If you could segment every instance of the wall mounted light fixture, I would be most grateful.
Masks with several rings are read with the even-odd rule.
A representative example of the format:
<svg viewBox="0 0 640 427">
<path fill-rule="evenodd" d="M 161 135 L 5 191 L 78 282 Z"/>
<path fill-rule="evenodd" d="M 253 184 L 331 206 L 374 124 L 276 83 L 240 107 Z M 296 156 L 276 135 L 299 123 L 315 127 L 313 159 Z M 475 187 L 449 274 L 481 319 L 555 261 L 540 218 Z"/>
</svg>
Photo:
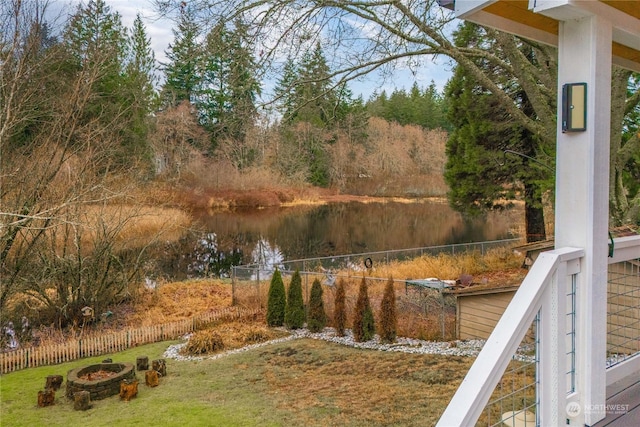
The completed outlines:
<svg viewBox="0 0 640 427">
<path fill-rule="evenodd" d="M 587 83 L 568 83 L 563 85 L 562 92 L 562 132 L 569 132 L 586 131 L 587 122 L 587 113 L 586 109 L 587 101 Z"/>
</svg>

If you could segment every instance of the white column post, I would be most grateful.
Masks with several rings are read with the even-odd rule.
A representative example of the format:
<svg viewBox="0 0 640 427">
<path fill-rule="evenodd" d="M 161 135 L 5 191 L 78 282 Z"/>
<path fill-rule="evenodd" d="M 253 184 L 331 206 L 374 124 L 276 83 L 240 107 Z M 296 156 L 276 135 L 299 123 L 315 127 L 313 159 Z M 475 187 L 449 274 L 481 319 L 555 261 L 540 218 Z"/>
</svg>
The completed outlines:
<svg viewBox="0 0 640 427">
<path fill-rule="evenodd" d="M 576 390 L 582 410 L 579 416 L 570 419 L 572 425 L 591 425 L 604 417 L 603 411 L 592 410 L 605 404 L 606 394 L 606 334 L 608 195 L 611 87 L 611 63 L 612 23 L 596 15 L 579 19 L 560 22 L 559 34 L 558 107 L 558 134 L 557 143 L 556 184 L 555 241 L 556 248 L 571 246 L 584 248 L 585 252 L 577 285 Z M 587 82 L 587 114 L 586 131 L 561 133 L 562 84 Z"/>
</svg>

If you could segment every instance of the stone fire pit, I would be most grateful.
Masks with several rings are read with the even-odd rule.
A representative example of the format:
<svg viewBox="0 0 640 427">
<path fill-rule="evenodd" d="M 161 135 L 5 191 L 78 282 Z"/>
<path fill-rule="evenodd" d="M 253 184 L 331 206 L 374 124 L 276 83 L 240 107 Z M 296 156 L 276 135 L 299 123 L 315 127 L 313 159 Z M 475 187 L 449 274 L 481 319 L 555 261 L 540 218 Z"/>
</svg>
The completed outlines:
<svg viewBox="0 0 640 427">
<path fill-rule="evenodd" d="M 135 379 L 135 366 L 131 363 L 101 363 L 71 370 L 67 373 L 66 392 L 66 396 L 73 400 L 75 392 L 85 391 L 89 391 L 91 401 L 103 399 L 120 393 L 120 381 Z"/>
</svg>

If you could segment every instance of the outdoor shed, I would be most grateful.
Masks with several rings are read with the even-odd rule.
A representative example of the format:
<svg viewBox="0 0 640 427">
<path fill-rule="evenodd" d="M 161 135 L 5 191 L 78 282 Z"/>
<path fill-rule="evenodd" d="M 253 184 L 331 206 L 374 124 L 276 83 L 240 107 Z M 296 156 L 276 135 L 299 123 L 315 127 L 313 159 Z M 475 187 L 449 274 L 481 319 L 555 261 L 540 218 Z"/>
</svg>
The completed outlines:
<svg viewBox="0 0 640 427">
<path fill-rule="evenodd" d="M 511 285 L 499 287 L 494 286 L 490 287 L 481 285 L 477 285 L 454 291 L 452 293 L 456 298 L 456 335 L 458 339 L 487 339 L 513 297 L 518 287 L 517 285 Z"/>
<path fill-rule="evenodd" d="M 608 268 L 607 298 L 608 304 L 607 334 L 608 339 L 607 350 L 608 354 L 630 354 L 640 351 L 640 342 L 637 338 L 640 334 L 640 308 L 638 304 L 640 297 L 640 263 L 637 259 L 610 264 Z M 484 285 L 480 284 L 448 292 L 456 298 L 456 335 L 458 339 L 487 339 L 495 327 L 520 285 Z"/>
</svg>

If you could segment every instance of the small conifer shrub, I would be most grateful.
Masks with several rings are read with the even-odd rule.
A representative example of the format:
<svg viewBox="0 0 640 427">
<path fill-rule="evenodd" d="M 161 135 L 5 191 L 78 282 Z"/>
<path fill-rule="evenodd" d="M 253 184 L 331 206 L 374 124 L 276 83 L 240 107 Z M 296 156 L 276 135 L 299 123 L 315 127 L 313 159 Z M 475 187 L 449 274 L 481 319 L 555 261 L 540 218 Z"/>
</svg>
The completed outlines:
<svg viewBox="0 0 640 427">
<path fill-rule="evenodd" d="M 280 273 L 278 269 L 276 269 L 272 277 L 270 284 L 268 295 L 267 312 L 266 317 L 268 326 L 282 326 L 284 323 L 286 303 L 286 296 L 284 284 Z"/>
<path fill-rule="evenodd" d="M 397 336 L 397 327 L 396 306 L 394 284 L 393 279 L 391 276 L 386 285 L 381 303 L 379 317 L 380 324 L 379 327 L 379 333 L 381 342 L 386 343 L 391 343 L 395 341 Z"/>
<path fill-rule="evenodd" d="M 321 332 L 324 328 L 327 320 L 323 302 L 323 290 L 320 281 L 316 278 L 313 282 L 310 295 L 307 325 L 308 329 L 312 332 Z"/>
<path fill-rule="evenodd" d="M 375 333 L 375 323 L 367 291 L 366 279 L 363 277 L 359 288 L 359 292 L 356 304 L 353 323 L 353 330 L 354 340 L 357 342 L 362 342 L 371 340 Z"/>
<path fill-rule="evenodd" d="M 346 298 L 345 286 L 344 279 L 341 278 L 338 283 L 335 294 L 334 305 L 334 310 L 333 321 L 336 332 L 338 336 L 345 336 L 346 321 L 347 319 L 345 302 Z"/>
<path fill-rule="evenodd" d="M 303 327 L 306 319 L 302 291 L 301 277 L 299 272 L 297 269 L 293 275 L 288 289 L 285 313 L 284 322 L 286 327 L 290 329 L 299 329 Z"/>
</svg>

